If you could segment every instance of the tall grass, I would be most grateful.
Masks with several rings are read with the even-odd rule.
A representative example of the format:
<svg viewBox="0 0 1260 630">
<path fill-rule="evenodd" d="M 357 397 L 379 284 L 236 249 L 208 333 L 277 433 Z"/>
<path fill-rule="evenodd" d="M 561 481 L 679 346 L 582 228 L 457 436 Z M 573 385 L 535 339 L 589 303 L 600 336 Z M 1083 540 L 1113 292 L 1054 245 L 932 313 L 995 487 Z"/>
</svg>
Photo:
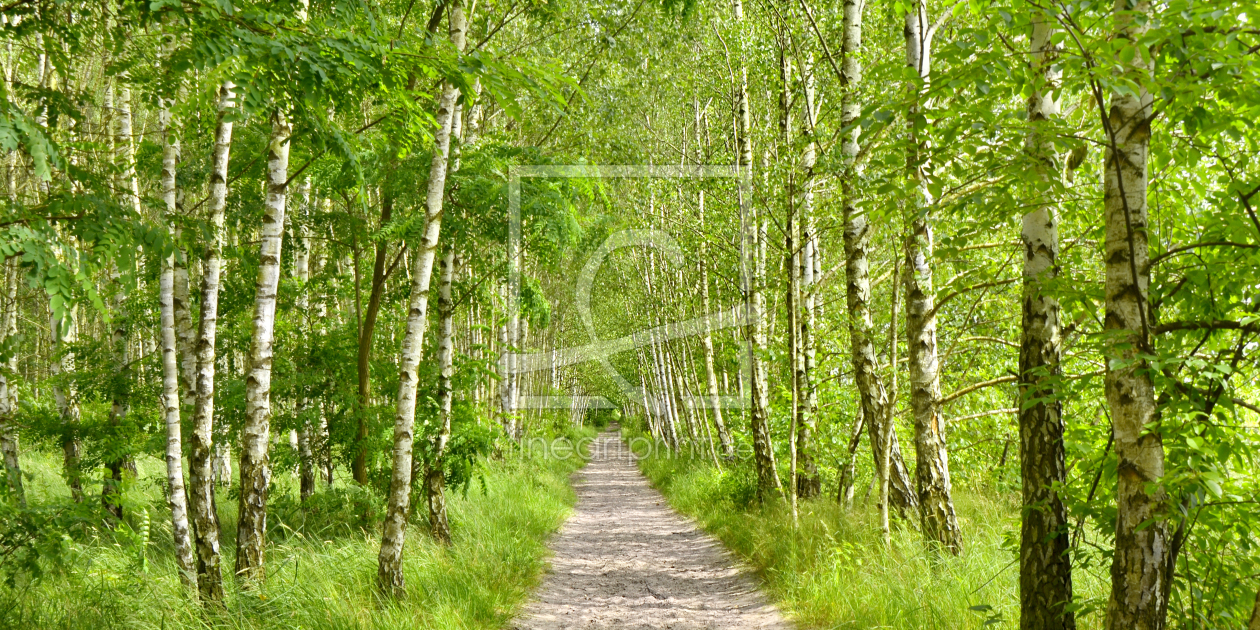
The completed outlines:
<svg viewBox="0 0 1260 630">
<path fill-rule="evenodd" d="M 903 523 L 894 527 L 891 550 L 883 548 L 874 501 L 865 505 L 860 492 L 853 510 L 844 513 L 830 496 L 801 502 L 799 524 L 795 530 L 784 502 L 759 505 L 752 501 L 755 479 L 746 465 L 719 470 L 703 458 L 672 458 L 661 448 L 639 461 L 643 471 L 674 507 L 721 540 L 761 575 L 769 592 L 801 628 L 890 628 L 907 629 L 1018 628 L 1018 496 L 960 490 L 954 497 L 967 548 L 960 558 L 943 557 L 927 549 L 918 534 Z M 1094 576 L 1078 572 L 1076 585 L 1079 600 L 1101 592 L 1105 585 Z M 1079 619 L 1081 629 L 1100 627 L 1102 619 L 1095 615 Z"/>
<path fill-rule="evenodd" d="M 261 589 L 241 592 L 227 575 L 228 595 L 224 609 L 207 613 L 179 584 L 171 552 L 169 514 L 161 510 L 160 479 L 162 462 L 142 457 L 132 493 L 149 498 L 152 527 L 147 544 L 138 549 L 124 537 L 102 530 L 80 540 L 66 539 L 66 560 L 39 577 L 26 577 L 9 586 L 0 586 L 0 626 L 8 628 L 64 628 L 99 630 L 118 628 L 287 628 L 383 628 L 395 629 L 502 628 L 539 581 L 545 562 L 547 538 L 561 525 L 575 499 L 567 478 L 584 461 L 579 457 L 560 460 L 537 455 L 515 454 L 483 464 L 484 484 L 474 480 L 466 494 L 455 493 L 448 501 L 455 543 L 447 550 L 428 539 L 422 513 L 410 525 L 404 567 L 409 596 L 400 601 L 381 601 L 374 591 L 380 530 L 375 521 L 363 528 L 293 526 L 284 517 L 270 523 L 266 582 Z M 24 462 L 32 477 L 29 488 L 56 488 L 58 462 L 52 453 L 31 453 Z M 224 527 L 223 564 L 228 572 L 233 565 L 235 501 L 221 494 L 218 502 Z M 35 490 L 33 501 L 56 500 L 57 491 Z M 293 481 L 287 473 L 277 475 L 281 495 Z"/>
</svg>

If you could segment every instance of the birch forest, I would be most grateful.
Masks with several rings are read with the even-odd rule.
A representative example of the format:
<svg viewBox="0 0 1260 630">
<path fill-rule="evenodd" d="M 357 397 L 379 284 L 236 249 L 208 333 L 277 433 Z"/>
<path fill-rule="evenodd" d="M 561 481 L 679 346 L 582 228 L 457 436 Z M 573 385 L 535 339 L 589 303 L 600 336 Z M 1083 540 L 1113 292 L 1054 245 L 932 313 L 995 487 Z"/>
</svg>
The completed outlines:
<svg viewBox="0 0 1260 630">
<path fill-rule="evenodd" d="M 0 0 L 0 260 L 0 628 L 470 628 L 487 629 L 1018 628 L 1022 630 L 1260 630 L 1260 4 L 1228 0 Z"/>
</svg>

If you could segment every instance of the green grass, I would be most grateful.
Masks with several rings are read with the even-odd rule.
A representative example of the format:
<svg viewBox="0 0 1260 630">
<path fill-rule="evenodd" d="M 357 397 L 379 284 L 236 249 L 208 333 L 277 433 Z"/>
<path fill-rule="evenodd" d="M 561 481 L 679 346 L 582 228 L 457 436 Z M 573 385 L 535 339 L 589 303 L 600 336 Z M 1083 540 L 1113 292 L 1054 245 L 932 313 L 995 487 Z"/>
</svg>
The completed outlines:
<svg viewBox="0 0 1260 630">
<path fill-rule="evenodd" d="M 706 459 L 654 457 L 641 460 L 640 466 L 656 488 L 661 490 L 675 509 L 692 518 L 743 559 L 763 578 L 770 596 L 803 628 L 902 628 L 907 629 L 1018 628 L 1018 569 L 1013 544 L 1018 542 L 1018 497 L 957 490 L 955 500 L 967 548 L 960 558 L 942 558 L 928 551 L 915 531 L 895 524 L 891 550 L 884 549 L 879 537 L 878 514 L 873 503 L 864 507 L 860 487 L 853 511 L 844 514 L 832 497 L 800 502 L 799 527 L 794 530 L 784 501 L 762 506 L 744 503 L 751 490 L 752 472 L 740 468 L 719 471 Z M 1078 572 L 1075 585 L 1078 601 L 1103 592 L 1105 585 L 1092 576 Z M 1101 627 L 1100 615 L 1077 619 L 1082 629 Z"/>
<path fill-rule="evenodd" d="M 162 475 L 162 463 L 152 457 L 139 460 L 139 477 L 130 489 L 132 503 L 147 503 L 152 525 L 147 546 L 132 545 L 123 537 L 101 530 L 66 542 L 66 561 L 37 579 L 24 577 L 11 586 L 0 585 L 0 628 L 66 628 L 100 630 L 119 628 L 390 628 L 499 628 L 506 624 L 539 581 L 545 565 L 547 539 L 563 523 L 575 499 L 567 478 L 583 461 L 575 457 L 565 461 L 516 454 L 483 464 L 485 486 L 475 479 L 465 496 L 455 494 L 448 500 L 455 544 L 447 550 L 428 539 L 422 515 L 409 526 L 404 568 L 409 597 L 399 602 L 382 602 L 374 592 L 380 526 L 315 528 L 305 524 L 290 527 L 284 518 L 270 519 L 266 585 L 260 590 L 241 592 L 228 577 L 226 610 L 207 614 L 180 586 L 171 554 L 169 519 L 157 481 Z M 24 454 L 32 503 L 57 500 L 65 495 L 56 454 L 35 452 Z M 218 500 L 224 530 L 223 563 L 229 570 L 233 563 L 236 504 L 221 491 Z M 276 493 L 284 493 L 294 482 L 289 472 L 278 472 Z"/>
</svg>

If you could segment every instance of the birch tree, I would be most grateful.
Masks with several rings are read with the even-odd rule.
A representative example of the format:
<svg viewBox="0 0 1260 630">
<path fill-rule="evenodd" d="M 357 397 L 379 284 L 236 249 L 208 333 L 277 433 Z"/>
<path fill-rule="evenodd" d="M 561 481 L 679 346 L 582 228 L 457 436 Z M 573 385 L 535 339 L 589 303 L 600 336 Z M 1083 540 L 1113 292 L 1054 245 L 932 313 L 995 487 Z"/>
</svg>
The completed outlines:
<svg viewBox="0 0 1260 630">
<path fill-rule="evenodd" d="M 796 317 L 798 350 L 799 354 L 795 367 L 798 396 L 797 414 L 798 474 L 796 481 L 798 494 L 805 499 L 816 497 L 821 491 L 821 480 L 814 456 L 818 401 L 814 373 L 816 366 L 815 332 L 816 322 L 816 305 L 815 284 L 818 250 L 817 228 L 813 214 L 814 196 L 814 171 L 817 157 L 817 145 L 814 138 L 817 112 L 815 78 L 812 60 L 808 58 L 801 68 L 803 88 L 802 117 L 802 130 L 806 140 L 800 163 L 801 176 L 798 225 L 800 230 L 796 274 L 798 284 L 795 293 L 799 302 Z"/>
<path fill-rule="evenodd" d="M 750 422 L 758 480 L 758 497 L 763 498 L 778 496 L 781 486 L 776 468 L 769 427 L 769 404 L 765 364 L 762 355 L 766 347 L 764 294 L 761 285 L 765 276 L 765 224 L 759 212 L 748 208 L 750 191 L 743 185 L 740 192 L 742 226 L 744 230 L 742 270 L 745 307 L 748 315 L 749 371 L 751 403 Z M 741 57 L 736 97 L 737 112 L 736 116 L 739 170 L 744 182 L 751 182 L 752 145 L 748 87 L 748 70 Z M 744 11 L 741 0 L 733 0 L 733 13 L 742 44 Z"/>
<path fill-rule="evenodd" d="M 189 587 L 196 587 L 196 572 L 189 529 L 187 505 L 183 469 L 183 450 L 180 414 L 181 400 L 179 358 L 177 344 L 175 305 L 175 261 L 177 254 L 173 251 L 163 259 L 159 285 L 163 380 L 162 399 L 166 433 L 166 465 L 167 499 L 171 512 L 176 564 L 182 582 Z M 160 121 L 164 138 L 161 181 L 163 201 L 168 222 L 176 215 L 176 170 L 180 156 L 180 144 L 172 124 L 169 103 L 163 99 L 161 104 Z"/>
<path fill-rule="evenodd" d="M 452 386 L 454 345 L 454 303 L 451 289 L 457 261 L 453 246 L 448 244 L 439 265 L 439 286 L 438 315 L 440 323 L 438 352 L 437 427 L 431 438 L 429 458 L 426 462 L 424 484 L 427 498 L 430 532 L 434 539 L 446 545 L 451 543 L 450 527 L 447 515 L 444 491 L 445 474 L 444 457 L 451 434 L 451 414 L 454 391 Z"/>
<path fill-rule="evenodd" d="M 862 81 L 863 12 L 865 3 L 861 0 L 845 0 L 843 7 L 841 67 L 835 68 L 841 83 L 841 125 L 845 131 L 840 142 L 845 171 L 840 182 L 845 251 L 846 297 L 854 379 L 876 463 L 877 474 L 889 477 L 894 499 L 903 514 L 917 510 L 918 501 L 910 486 L 897 441 L 887 389 L 880 373 L 873 335 L 874 326 L 871 311 L 872 294 L 869 274 L 872 230 L 868 217 L 868 211 L 860 206 L 861 196 L 859 181 L 864 171 L 858 122 L 861 116 L 863 104 L 857 91 Z M 889 465 L 884 467 L 882 454 L 886 449 L 889 453 Z"/>
<path fill-rule="evenodd" d="M 1019 416 L 1024 517 L 1021 524 L 1020 589 L 1022 630 L 1068 630 L 1076 628 L 1074 611 L 1067 604 L 1072 602 L 1072 574 L 1066 507 L 1055 486 L 1067 484 L 1062 404 L 1057 398 L 1056 384 L 1061 377 L 1062 341 L 1060 327 L 1060 306 L 1049 285 L 1058 273 L 1058 208 L 1053 199 L 1053 180 L 1058 177 L 1058 156 L 1046 129 L 1048 121 L 1059 116 L 1059 94 L 1063 73 L 1057 67 L 1060 50 L 1054 41 L 1057 30 L 1054 18 L 1043 10 L 1033 9 L 1030 48 L 1030 71 L 1035 87 L 1027 105 L 1030 128 L 1026 147 L 1036 170 L 1037 185 L 1033 186 L 1042 196 L 1038 207 L 1023 217 L 1021 235 L 1024 250 L 1022 304 L 1022 335 L 1019 366 L 1021 397 Z"/>
<path fill-rule="evenodd" d="M 435 117 L 437 128 L 434 134 L 434 147 L 427 185 L 425 205 L 425 226 L 412 266 L 412 283 L 400 360 L 400 381 L 394 428 L 393 465 L 378 565 L 377 584 L 383 593 L 397 597 L 402 596 L 406 589 L 402 568 L 402 557 L 412 478 L 413 436 L 418 378 L 417 372 L 428 322 L 427 309 L 433 264 L 438 250 L 451 135 L 459 94 L 458 88 L 448 82 L 443 85 Z M 464 51 L 466 22 L 462 0 L 453 0 L 448 9 L 449 37 L 457 50 Z"/>
<path fill-rule="evenodd" d="M 268 491 L 271 479 L 269 452 L 271 409 L 271 385 L 276 301 L 279 281 L 287 192 L 289 145 L 292 127 L 283 111 L 277 109 L 272 115 L 267 164 L 267 194 L 260 236 L 260 249 L 248 370 L 246 378 L 246 419 L 241 431 L 239 514 L 235 573 L 240 577 L 261 582 L 265 576 L 265 546 Z"/>
<path fill-rule="evenodd" d="M 907 170 L 914 189 L 907 204 L 910 217 L 906 242 L 906 327 L 909 367 L 910 402 L 914 418 L 916 455 L 916 480 L 923 534 L 927 540 L 938 543 L 956 556 L 962 549 L 962 539 L 951 495 L 945 421 L 940 411 L 939 359 L 937 345 L 935 296 L 932 265 L 934 238 L 930 214 L 931 199 L 928 191 L 920 130 L 925 124 L 923 94 L 930 75 L 932 39 L 940 23 L 929 24 L 925 0 L 917 0 L 906 14 L 905 29 L 907 64 L 918 80 L 912 83 L 909 108 L 906 117 L 909 134 L 907 154 Z"/>
<path fill-rule="evenodd" d="M 228 169 L 233 128 L 232 111 L 235 106 L 234 84 L 225 81 L 219 89 L 218 120 L 216 124 L 209 187 L 209 223 L 211 232 L 207 239 L 203 262 L 198 332 L 196 343 L 196 400 L 190 442 L 190 481 L 189 504 L 195 532 L 198 569 L 198 588 L 204 602 L 220 602 L 223 598 L 219 541 L 220 532 L 214 491 L 215 473 L 214 414 L 217 318 L 224 237 L 224 218 L 228 189 Z"/>
<path fill-rule="evenodd" d="M 1113 91 L 1104 125 L 1107 149 L 1104 164 L 1105 286 L 1106 293 L 1104 330 L 1108 332 L 1106 396 L 1111 416 L 1118 471 L 1115 551 L 1111 568 L 1112 588 L 1107 607 L 1107 629 L 1158 630 L 1165 627 L 1174 554 L 1166 521 L 1161 515 L 1168 497 L 1158 483 L 1164 475 L 1164 452 L 1151 369 L 1142 355 L 1152 354 L 1149 293 L 1151 267 L 1148 240 L 1147 165 L 1150 147 L 1154 97 L 1146 89 L 1153 67 L 1152 54 L 1142 37 L 1150 27 L 1151 5 L 1145 0 L 1118 0 L 1113 4 L 1114 37 L 1133 53 L 1117 70 L 1126 88 Z"/>
<path fill-rule="evenodd" d="M 17 376 L 17 359 L 14 344 L 17 332 L 17 297 L 18 269 L 16 256 L 4 259 L 5 283 L 5 298 L 0 310 L 0 348 L 3 348 L 4 359 L 0 366 L 0 445 L 9 489 L 23 506 L 26 502 L 19 456 L 19 444 L 15 424 L 18 409 L 16 387 L 9 381 Z"/>
</svg>

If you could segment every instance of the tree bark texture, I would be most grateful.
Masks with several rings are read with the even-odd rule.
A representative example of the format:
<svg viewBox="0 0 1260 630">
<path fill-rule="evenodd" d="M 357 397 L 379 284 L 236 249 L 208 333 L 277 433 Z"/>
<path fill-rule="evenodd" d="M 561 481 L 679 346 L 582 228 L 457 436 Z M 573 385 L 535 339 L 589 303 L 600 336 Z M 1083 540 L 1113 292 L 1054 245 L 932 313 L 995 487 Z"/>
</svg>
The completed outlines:
<svg viewBox="0 0 1260 630">
<path fill-rule="evenodd" d="M 1111 570 L 1112 586 L 1105 623 L 1107 630 L 1159 630 L 1165 627 L 1172 559 L 1167 521 L 1160 514 L 1168 498 L 1158 485 L 1148 492 L 1147 485 L 1156 483 L 1164 476 L 1164 452 L 1150 368 L 1138 353 L 1151 353 L 1150 334 L 1147 169 L 1154 98 L 1144 87 L 1151 75 L 1150 54 L 1142 42 L 1151 8 L 1147 1 L 1116 0 L 1114 7 L 1116 35 L 1140 49 L 1123 72 L 1141 88 L 1137 93 L 1113 93 L 1107 117 L 1107 147 L 1104 168 L 1105 274 L 1105 331 L 1110 332 L 1105 389 L 1111 415 L 1118 472 L 1115 550 Z"/>
<path fill-rule="evenodd" d="M 888 394 L 882 377 L 879 373 L 877 356 L 873 339 L 872 300 L 869 273 L 871 241 L 871 229 L 865 210 L 860 207 L 859 181 L 864 168 L 859 159 L 860 149 L 857 122 L 861 114 L 862 105 L 857 93 L 863 75 L 859 57 L 862 46 L 862 15 L 863 3 L 859 0 L 845 0 L 843 11 L 842 67 L 842 127 L 853 129 L 843 137 L 841 151 L 847 172 L 841 179 L 841 196 L 844 225 L 844 244 L 846 260 L 846 296 L 854 372 L 861 405 L 877 466 L 886 439 L 891 441 L 890 447 L 891 468 L 889 472 L 892 496 L 891 500 L 903 517 L 918 510 L 918 502 L 909 479 L 894 429 L 885 436 L 883 428 L 889 405 Z"/>
<path fill-rule="evenodd" d="M 939 358 L 937 345 L 935 295 L 933 283 L 933 233 L 928 209 L 930 202 L 919 139 L 916 130 L 922 111 L 920 86 L 915 84 L 907 119 L 910 135 L 907 156 L 907 170 L 912 184 L 909 229 L 905 242 L 906 262 L 905 287 L 910 403 L 914 420 L 916 449 L 916 481 L 923 534 L 928 541 L 937 543 L 956 556 L 962 549 L 962 538 L 953 503 L 949 472 L 945 422 L 940 410 Z M 925 85 L 930 75 L 931 26 L 928 22 L 926 0 L 917 0 L 906 16 L 907 63 Z"/>
<path fill-rule="evenodd" d="M 196 588 L 196 567 L 191 542 L 183 467 L 183 447 L 180 415 L 181 405 L 180 371 L 177 344 L 175 305 L 175 261 L 178 254 L 174 252 L 164 259 L 159 282 L 163 382 L 162 399 L 167 441 L 165 455 L 167 479 L 167 498 L 171 513 L 176 565 L 182 582 L 189 587 Z M 168 219 L 177 213 L 176 169 L 181 155 L 178 137 L 171 131 L 171 116 L 168 103 L 163 101 L 160 116 L 164 141 L 161 180 L 163 201 Z"/>
<path fill-rule="evenodd" d="M 4 343 L 16 337 L 17 329 L 17 310 L 18 256 L 4 259 L 5 285 L 4 305 L 0 309 L 0 344 L 6 347 L 9 358 L 0 365 L 0 444 L 7 481 L 10 490 L 21 505 L 26 506 L 19 455 L 19 442 L 16 427 L 18 404 L 16 388 L 11 381 L 17 374 L 17 358 L 13 348 Z"/>
<path fill-rule="evenodd" d="M 440 262 L 438 312 L 440 323 L 438 355 L 439 373 L 437 395 L 438 410 L 437 425 L 432 433 L 429 462 L 425 472 L 425 486 L 428 505 L 430 532 L 434 539 L 444 544 L 450 544 L 451 538 L 444 493 L 445 454 L 451 431 L 451 415 L 453 394 L 452 379 L 454 372 L 453 360 L 454 352 L 454 302 L 452 298 L 452 284 L 457 261 L 453 248 L 448 246 Z"/>
<path fill-rule="evenodd" d="M 1060 330 L 1060 306 L 1047 286 L 1058 274 L 1057 204 L 1048 199 L 1023 218 L 1021 237 L 1024 246 L 1022 316 L 1019 375 L 1020 397 L 1019 413 L 1022 496 L 1020 571 L 1020 630 L 1075 630 L 1075 613 L 1064 605 L 1072 601 L 1072 573 L 1066 508 L 1054 485 L 1067 483 L 1062 408 L 1056 388 L 1061 375 L 1062 340 Z M 1027 148 L 1039 171 L 1038 180 L 1048 183 L 1059 175 L 1053 142 L 1040 131 L 1046 121 L 1059 115 L 1057 95 L 1061 82 L 1061 71 L 1055 65 L 1060 49 L 1051 41 L 1056 29 L 1054 18 L 1039 10 L 1034 13 L 1031 42 L 1031 70 L 1037 84 L 1028 102 L 1030 129 Z"/>
<path fill-rule="evenodd" d="M 406 326 L 400 357 L 400 380 L 394 431 L 393 466 L 380 552 L 378 559 L 378 586 L 384 594 L 398 597 L 405 595 L 405 583 L 402 571 L 402 560 L 412 478 L 413 436 L 418 379 L 417 372 L 428 322 L 427 311 L 433 264 L 438 250 L 451 135 L 459 89 L 450 84 L 444 84 L 436 115 L 437 128 L 434 135 L 434 150 L 427 184 L 425 228 L 415 256 Z M 457 49 L 464 49 L 466 24 L 462 0 L 453 0 L 448 9 L 450 39 Z"/>
<path fill-rule="evenodd" d="M 235 573 L 241 578 L 261 582 L 265 576 L 266 506 L 271 475 L 269 460 L 269 445 L 271 410 L 271 372 L 274 347 L 275 310 L 281 269 L 281 259 L 287 191 L 289 144 L 292 128 L 282 112 L 273 113 L 267 165 L 267 194 L 260 236 L 260 250 L 248 370 L 245 383 L 246 419 L 241 431 L 239 508 Z"/>
<path fill-rule="evenodd" d="M 215 603 L 223 600 L 220 546 L 220 530 L 215 499 L 215 478 L 214 409 L 217 317 L 224 238 L 224 218 L 228 189 L 227 180 L 233 124 L 226 115 L 234 103 L 234 84 L 226 81 L 220 88 L 219 118 L 216 127 L 209 186 L 209 223 L 211 231 L 202 260 L 201 296 L 198 329 L 195 343 L 196 365 L 196 398 L 190 439 L 189 472 L 189 506 L 194 528 L 197 558 L 198 588 L 202 602 Z"/>
</svg>

